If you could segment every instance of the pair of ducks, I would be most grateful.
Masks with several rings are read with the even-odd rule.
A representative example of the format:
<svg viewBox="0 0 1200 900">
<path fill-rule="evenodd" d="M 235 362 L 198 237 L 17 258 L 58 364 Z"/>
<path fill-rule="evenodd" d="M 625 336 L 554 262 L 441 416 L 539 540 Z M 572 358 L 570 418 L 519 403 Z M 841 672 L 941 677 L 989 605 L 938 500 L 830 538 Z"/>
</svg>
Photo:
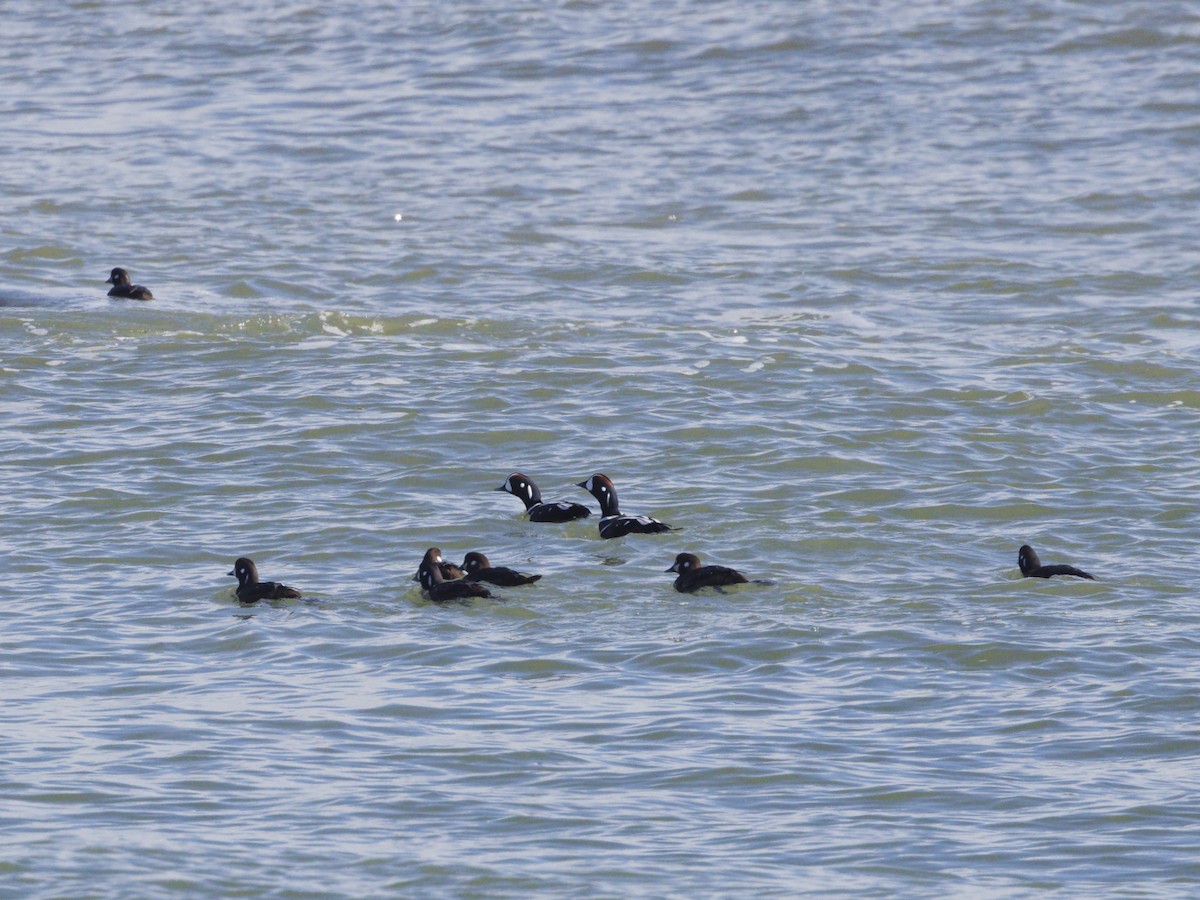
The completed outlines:
<svg viewBox="0 0 1200 900">
<path fill-rule="evenodd" d="M 671 526 L 648 516 L 631 516 L 620 513 L 616 489 L 611 479 L 599 472 L 576 484 L 592 494 L 600 504 L 601 517 L 598 526 L 601 539 L 613 539 L 633 533 L 660 533 L 673 530 Z M 567 501 L 547 502 L 542 500 L 540 489 L 523 473 L 512 473 L 497 490 L 511 494 L 524 502 L 530 520 L 536 522 L 566 522 L 591 516 L 591 509 L 580 504 Z"/>
<path fill-rule="evenodd" d="M 485 555 L 475 551 L 467 553 L 461 567 L 444 560 L 438 547 L 431 547 L 426 551 L 415 577 L 431 600 L 438 602 L 465 600 L 475 597 L 490 599 L 493 595 L 483 582 L 506 587 L 530 584 L 539 580 L 542 576 L 525 574 L 508 567 L 493 567 Z"/>
</svg>

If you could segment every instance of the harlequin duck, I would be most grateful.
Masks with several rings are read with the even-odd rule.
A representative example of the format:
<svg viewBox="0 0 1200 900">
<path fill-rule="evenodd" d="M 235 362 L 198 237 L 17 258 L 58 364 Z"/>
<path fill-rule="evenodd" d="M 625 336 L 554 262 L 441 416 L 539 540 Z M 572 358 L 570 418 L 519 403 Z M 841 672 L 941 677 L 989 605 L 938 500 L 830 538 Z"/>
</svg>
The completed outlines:
<svg viewBox="0 0 1200 900">
<path fill-rule="evenodd" d="M 465 572 L 464 580 L 468 582 L 486 582 L 500 586 L 509 587 L 531 584 L 539 580 L 542 575 L 528 575 L 507 567 L 492 567 L 485 554 L 478 552 L 470 552 L 465 555 L 462 568 Z"/>
<path fill-rule="evenodd" d="M 679 553 L 673 565 L 665 571 L 679 573 L 674 582 L 674 589 L 680 592 L 692 592 L 705 587 L 719 587 L 727 585 L 747 583 L 748 579 L 739 572 L 731 568 L 715 565 L 701 566 L 699 557 L 689 553 Z"/>
<path fill-rule="evenodd" d="M 565 522 L 590 516 L 592 511 L 584 505 L 567 501 L 543 502 L 539 488 L 526 476 L 520 473 L 511 473 L 504 484 L 494 490 L 510 493 L 523 501 L 530 521 L 537 522 Z"/>
<path fill-rule="evenodd" d="M 658 533 L 672 530 L 671 526 L 647 516 L 632 516 L 622 515 L 619 510 L 617 494 L 613 483 L 607 476 L 597 473 L 577 485 L 591 493 L 600 503 L 602 517 L 598 524 L 599 534 L 602 539 L 616 538 L 632 533 Z"/>
<path fill-rule="evenodd" d="M 120 266 L 112 269 L 109 279 L 104 282 L 114 285 L 108 293 L 108 297 L 113 297 L 146 301 L 153 300 L 153 296 L 149 289 L 141 285 L 132 284 L 128 272 Z"/>
<path fill-rule="evenodd" d="M 1070 565 L 1042 565 L 1036 552 L 1030 545 L 1024 545 L 1019 549 L 1018 562 L 1023 577 L 1050 578 L 1057 575 L 1063 575 L 1074 576 L 1090 580 L 1096 580 L 1094 576 Z"/>
<path fill-rule="evenodd" d="M 438 564 L 442 576 L 445 581 L 450 581 L 462 579 L 465 574 L 464 570 L 455 564 L 445 560 L 440 560 Z M 412 581 L 421 581 L 419 569 L 412 577 Z"/>
<path fill-rule="evenodd" d="M 427 550 L 418 570 L 420 584 L 431 600 L 438 602 L 468 599 L 474 597 L 490 598 L 493 594 L 481 584 L 459 580 L 445 581 L 442 575 L 439 564 L 442 560 L 440 548 L 432 547 Z"/>
<path fill-rule="evenodd" d="M 254 603 L 261 600 L 297 598 L 303 597 L 298 590 L 277 582 L 260 582 L 256 565 L 251 559 L 243 557 L 235 560 L 234 567 L 227 575 L 237 578 L 239 583 L 235 593 L 240 602 L 246 604 Z"/>
</svg>

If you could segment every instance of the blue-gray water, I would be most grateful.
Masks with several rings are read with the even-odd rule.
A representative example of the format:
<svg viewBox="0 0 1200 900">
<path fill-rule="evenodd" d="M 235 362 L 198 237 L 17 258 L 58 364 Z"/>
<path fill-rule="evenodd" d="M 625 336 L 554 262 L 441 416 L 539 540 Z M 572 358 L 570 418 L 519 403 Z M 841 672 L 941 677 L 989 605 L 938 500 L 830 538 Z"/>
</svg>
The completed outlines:
<svg viewBox="0 0 1200 900">
<path fill-rule="evenodd" d="M 5 1 L 0 110 L 0 559 L 0 895 L 25 897 L 162 895 L 385 896 L 1011 895 L 1036 892 L 1193 897 L 1200 886 L 1200 616 L 1196 608 L 1199 462 L 1200 13 L 1193 3 L 883 3 L 220 4 Z M 512 470 L 530 473 L 549 498 L 594 502 L 572 484 L 599 470 L 614 477 L 625 510 L 666 519 L 678 532 L 600 542 L 592 521 L 533 526 L 497 487 Z M 409 578 L 429 545 L 543 573 L 542 582 L 466 608 L 429 605 Z M 684 549 L 773 583 L 683 596 L 663 571 Z M 241 608 L 225 574 L 243 553 L 306 599 Z M 1020 579 L 1015 554 L 1022 543 L 1096 573 L 1097 582 Z M 107 300 L 104 279 L 119 264 L 158 295 L 151 304 Z"/>
</svg>

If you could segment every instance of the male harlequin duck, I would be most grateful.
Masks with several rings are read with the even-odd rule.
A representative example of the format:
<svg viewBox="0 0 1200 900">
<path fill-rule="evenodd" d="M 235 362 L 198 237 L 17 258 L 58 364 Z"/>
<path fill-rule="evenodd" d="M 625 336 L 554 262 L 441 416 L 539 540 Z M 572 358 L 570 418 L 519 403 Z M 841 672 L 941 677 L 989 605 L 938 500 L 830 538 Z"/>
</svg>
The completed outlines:
<svg viewBox="0 0 1200 900">
<path fill-rule="evenodd" d="M 155 299 L 150 290 L 141 285 L 132 284 L 128 272 L 120 266 L 112 269 L 110 276 L 105 282 L 113 285 L 107 296 L 112 297 L 147 301 Z"/>
<path fill-rule="evenodd" d="M 235 560 L 234 567 L 227 575 L 237 578 L 239 583 L 235 593 L 240 602 L 246 604 L 254 603 L 261 600 L 297 598 L 303 597 L 298 590 L 277 582 L 260 582 L 256 565 L 251 559 L 243 557 Z"/>
<path fill-rule="evenodd" d="M 442 575 L 439 564 L 442 560 L 440 548 L 432 547 L 427 550 L 418 570 L 420 584 L 431 600 L 438 602 L 457 600 L 464 600 L 474 597 L 490 598 L 493 594 L 481 584 L 459 580 L 445 581 Z"/>
<path fill-rule="evenodd" d="M 592 510 L 581 504 L 566 501 L 550 502 L 543 502 L 539 488 L 527 477 L 520 473 L 511 473 L 504 484 L 494 490 L 507 492 L 519 498 L 524 502 L 530 521 L 537 522 L 565 522 L 590 516 Z"/>
<path fill-rule="evenodd" d="M 478 552 L 468 552 L 465 557 L 462 568 L 465 572 L 464 580 L 468 582 L 486 582 L 500 586 L 511 587 L 534 583 L 540 579 L 541 575 L 528 575 L 507 567 L 492 567 L 485 554 Z"/>
<path fill-rule="evenodd" d="M 576 484 L 591 493 L 600 503 L 602 516 L 598 525 L 600 537 L 604 539 L 620 537 L 632 533 L 658 533 L 672 530 L 671 526 L 647 516 L 632 516 L 622 515 L 619 510 L 617 494 L 613 483 L 607 476 L 598 473 Z"/>
<path fill-rule="evenodd" d="M 679 573 L 674 582 L 674 589 L 680 592 L 692 592 L 705 587 L 719 587 L 727 585 L 747 583 L 748 579 L 738 571 L 727 567 L 715 565 L 701 566 L 699 557 L 689 553 L 679 553 L 673 565 L 665 571 Z"/>
<path fill-rule="evenodd" d="M 1018 562 L 1023 577 L 1050 578 L 1057 575 L 1065 575 L 1074 576 L 1090 580 L 1096 580 L 1094 576 L 1070 565 L 1042 565 L 1038 556 L 1034 549 L 1028 545 L 1024 545 L 1019 549 Z"/>
</svg>

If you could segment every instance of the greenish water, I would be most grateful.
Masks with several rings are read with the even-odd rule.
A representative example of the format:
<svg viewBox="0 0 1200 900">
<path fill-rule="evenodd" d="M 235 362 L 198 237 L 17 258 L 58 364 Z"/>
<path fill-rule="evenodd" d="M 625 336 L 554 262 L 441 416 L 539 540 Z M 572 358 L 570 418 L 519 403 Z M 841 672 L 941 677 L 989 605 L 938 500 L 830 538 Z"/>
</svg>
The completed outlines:
<svg viewBox="0 0 1200 900">
<path fill-rule="evenodd" d="M 1195 306 L 1197 17 L 1181 5 L 1096 10 L 1027 3 L 851 7 L 777 3 L 433 8 L 98 6 L 9 5 L 3 138 L 0 314 L 0 559 L 4 895 L 223 894 L 386 896 L 1012 895 L 1044 890 L 1188 897 L 1197 885 L 1198 626 L 1194 597 L 1200 334 Z M 670 521 L 676 532 L 601 542 L 593 520 L 536 526 L 496 486 L 520 469 L 551 499 L 592 500 L 573 484 L 600 470 L 615 480 L 624 510 Z M 430 545 L 457 560 L 469 549 L 545 577 L 496 601 L 441 608 L 424 601 L 410 575 Z M 684 550 L 770 582 L 683 596 L 663 571 Z M 242 608 L 225 574 L 241 554 L 306 597 Z M 1097 582 L 1020 579 L 1015 554 L 1021 543 L 1097 574 Z M 103 280 L 119 264 L 157 295 L 152 305 L 108 300 Z"/>
</svg>

